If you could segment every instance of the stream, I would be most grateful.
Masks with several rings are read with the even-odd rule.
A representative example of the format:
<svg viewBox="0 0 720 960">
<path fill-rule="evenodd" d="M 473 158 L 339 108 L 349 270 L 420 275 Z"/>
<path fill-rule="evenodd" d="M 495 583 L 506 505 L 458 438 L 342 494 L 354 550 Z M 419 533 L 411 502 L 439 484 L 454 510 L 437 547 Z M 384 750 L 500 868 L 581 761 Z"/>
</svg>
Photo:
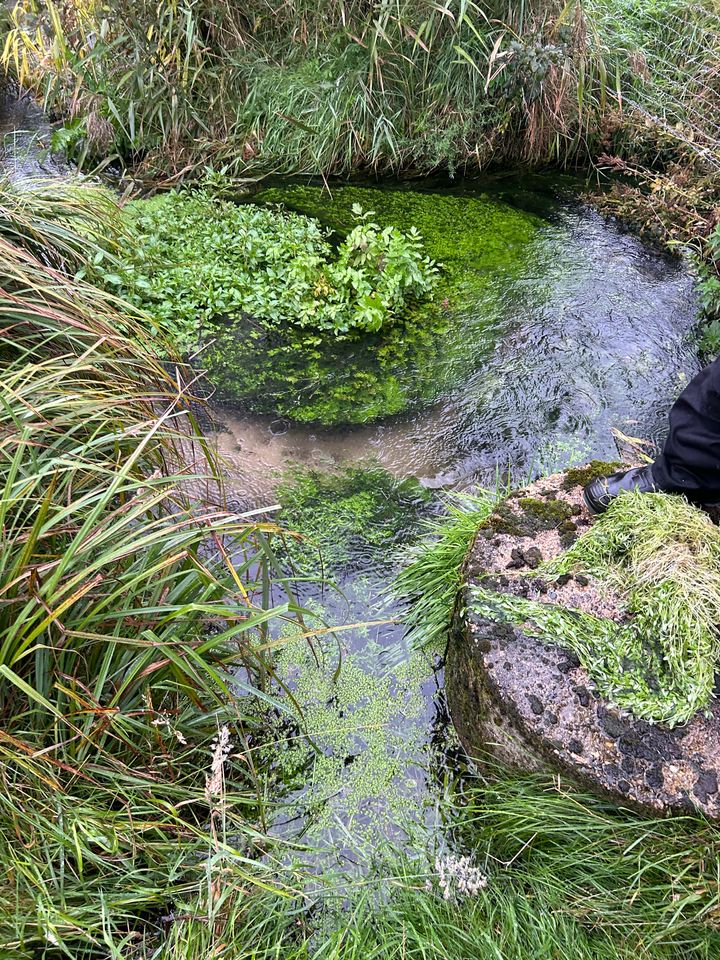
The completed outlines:
<svg viewBox="0 0 720 960">
<path fill-rule="evenodd" d="M 613 459 L 618 455 L 612 428 L 655 445 L 663 440 L 668 407 L 699 367 L 692 335 L 699 308 L 688 264 L 659 252 L 598 215 L 579 198 L 582 183 L 554 175 L 512 175 L 460 182 L 364 185 L 366 205 L 380 212 L 398 202 L 438 207 L 438 243 L 453 253 L 460 294 L 446 336 L 437 344 L 439 394 L 378 422 L 333 428 L 294 423 L 288 417 L 251 413 L 238 404 L 214 402 L 218 446 L 226 464 L 228 486 L 244 508 L 259 509 L 281 502 L 283 511 L 268 516 L 295 523 L 316 512 L 314 530 L 342 555 L 322 571 L 331 584 L 303 580 L 296 588 L 315 623 L 344 628 L 312 648 L 292 637 L 275 664 L 277 675 L 301 707 L 300 715 L 278 686 L 281 707 L 267 708 L 268 737 L 257 748 L 256 763 L 267 765 L 284 785 L 282 803 L 269 796 L 273 832 L 280 837 L 302 837 L 318 857 L 361 872 L 381 839 L 423 845 L 442 816 L 442 799 L 455 746 L 442 695 L 441 651 L 412 652 L 403 643 L 404 629 L 386 591 L 405 549 L 426 536 L 421 520 L 442 513 L 444 497 L 454 492 L 495 486 L 500 476 L 517 482 L 594 457 Z M 67 175 L 67 167 L 45 156 L 51 128 L 34 106 L 9 99 L 1 106 L 2 166 L 8 176 Z M 519 242 L 486 257 L 474 220 L 465 221 L 463 211 L 497 212 L 528 225 Z M 319 187 L 296 194 L 288 183 L 284 203 L 336 228 L 345 186 L 331 186 L 331 198 Z M 356 471 L 345 485 L 318 487 L 325 499 L 293 513 L 292 471 L 331 476 L 350 467 Z M 378 529 L 362 529 L 362 517 L 378 515 L 378 502 L 384 510 Z M 488 219 L 488 247 L 506 242 Z M 466 248 L 455 242 L 465 231 L 474 234 Z"/>
</svg>

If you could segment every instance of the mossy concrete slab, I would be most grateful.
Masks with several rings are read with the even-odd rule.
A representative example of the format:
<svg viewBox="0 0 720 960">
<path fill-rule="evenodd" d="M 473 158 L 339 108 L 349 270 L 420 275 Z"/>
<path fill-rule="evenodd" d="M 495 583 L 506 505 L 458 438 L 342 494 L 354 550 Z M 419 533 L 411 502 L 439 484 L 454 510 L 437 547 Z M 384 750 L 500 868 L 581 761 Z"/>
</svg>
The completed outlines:
<svg viewBox="0 0 720 960">
<path fill-rule="evenodd" d="M 479 762 L 499 762 L 519 770 L 559 772 L 621 804 L 652 814 L 696 810 L 714 819 L 720 818 L 720 707 L 715 700 L 707 716 L 697 714 L 687 724 L 672 728 L 639 720 L 602 698 L 574 653 L 541 641 L 522 628 L 488 619 L 477 599 L 477 588 L 503 593 L 523 591 L 601 616 L 613 616 L 612 598 L 598 593 L 584 576 L 568 577 L 550 584 L 533 570 L 540 561 L 554 558 L 593 521 L 582 503 L 582 484 L 589 477 L 580 470 L 543 479 L 526 490 L 513 493 L 481 527 L 469 553 L 447 656 L 447 691 L 451 715 L 467 754 Z"/>
</svg>

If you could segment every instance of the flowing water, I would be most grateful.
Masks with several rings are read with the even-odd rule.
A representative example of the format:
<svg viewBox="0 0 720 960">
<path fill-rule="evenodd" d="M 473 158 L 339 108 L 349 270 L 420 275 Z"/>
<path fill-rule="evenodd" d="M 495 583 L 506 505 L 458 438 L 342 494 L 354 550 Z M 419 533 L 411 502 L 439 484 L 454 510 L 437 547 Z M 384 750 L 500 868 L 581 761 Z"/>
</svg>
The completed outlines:
<svg viewBox="0 0 720 960">
<path fill-rule="evenodd" d="M 403 628 L 384 593 L 397 565 L 396 548 L 422 539 L 414 516 L 441 511 L 443 492 L 494 485 L 498 473 L 520 480 L 573 461 L 617 456 L 613 429 L 656 443 L 662 441 L 668 407 L 699 367 L 691 336 L 699 308 L 688 266 L 655 250 L 598 215 L 579 200 L 577 184 L 554 177 L 515 177 L 463 183 L 396 185 L 366 190 L 365 199 L 375 210 L 423 208 L 427 222 L 438 224 L 435 240 L 452 259 L 460 293 L 451 320 L 433 354 L 438 386 L 433 402 L 411 403 L 402 414 L 363 426 L 322 428 L 217 403 L 214 413 L 222 425 L 216 436 L 231 488 L 245 507 L 262 508 L 283 500 L 283 517 L 294 519 L 286 472 L 298 467 L 330 474 L 349 464 L 377 464 L 399 481 L 415 478 L 417 486 L 362 482 L 362 472 L 345 489 L 321 488 L 313 530 L 331 548 L 342 546 L 342 557 L 329 572 L 337 587 L 299 584 L 300 597 L 322 623 L 342 628 L 326 642 L 291 641 L 276 663 L 277 672 L 302 708 L 300 713 L 286 697 L 269 715 L 269 743 L 258 746 L 258 758 L 285 780 L 285 805 L 275 817 L 274 832 L 294 835 L 301 824 L 309 844 L 359 870 L 380 839 L 414 836 L 437 820 L 449 738 L 437 655 L 402 653 Z M 4 169 L 12 178 L 67 171 L 44 154 L 51 130 L 39 112 L 25 102 L 7 101 L 0 115 Z M 284 200 L 336 228 L 345 188 L 336 185 L 330 198 L 317 189 L 294 194 L 290 184 Z M 381 515 L 378 529 L 363 526 L 363 519 Z"/>
<path fill-rule="evenodd" d="M 486 287 L 480 297 L 473 289 L 442 349 L 452 363 L 470 341 L 475 352 L 465 377 L 431 406 L 421 405 L 389 420 L 349 429 L 323 429 L 221 407 L 218 412 L 227 429 L 220 437 L 221 449 L 233 464 L 246 498 L 258 507 L 272 497 L 272 477 L 291 463 L 322 467 L 373 457 L 397 477 L 415 476 L 433 490 L 493 484 L 498 469 L 520 478 L 566 457 L 613 457 L 617 454 L 612 429 L 657 443 L 664 436 L 666 412 L 674 397 L 699 368 L 690 334 L 698 312 L 692 277 L 683 261 L 660 254 L 579 202 L 568 182 L 535 176 L 530 190 L 521 177 L 439 188 L 429 195 L 439 198 L 481 198 L 528 213 L 539 225 L 523 248 L 521 270 L 498 266 L 490 304 Z M 312 212 L 323 219 L 322 195 L 314 201 Z M 417 186 L 396 188 L 401 195 L 418 192 Z M 452 231 L 443 240 L 452 246 Z"/>
<path fill-rule="evenodd" d="M 397 479 L 414 478 L 433 493 L 433 503 L 440 511 L 444 492 L 495 485 L 498 473 L 519 480 L 593 457 L 615 459 L 618 451 L 613 429 L 655 445 L 662 441 L 669 405 L 699 368 L 692 337 L 698 311 L 692 276 L 683 260 L 666 256 L 604 219 L 579 200 L 577 185 L 554 178 L 534 177 L 420 188 L 424 203 L 437 204 L 438 218 L 448 232 L 442 241 L 451 249 L 463 226 L 447 220 L 447 202 L 490 204 L 507 213 L 508 207 L 532 219 L 534 229 L 518 249 L 510 244 L 506 260 L 483 264 L 481 285 L 465 285 L 465 298 L 439 350 L 448 367 L 458 367 L 461 375 L 441 378 L 453 385 L 431 405 L 419 403 L 400 416 L 350 428 L 320 428 L 222 406 L 215 411 L 225 425 L 217 438 L 231 468 L 232 486 L 248 506 L 261 507 L 276 501 L 278 480 L 293 466 L 329 473 L 351 464 L 377 463 Z M 417 838 L 441 817 L 447 754 L 455 749 L 442 694 L 442 657 L 403 651 L 401 623 L 343 630 L 336 638 L 344 654 L 340 681 L 332 679 L 338 660 L 332 646 L 323 648 L 328 659 L 319 668 L 298 643 L 286 651 L 279 668 L 306 712 L 303 722 L 317 749 L 290 788 L 288 811 L 275 825 L 282 831 L 302 823 L 327 856 L 359 870 L 381 838 Z M 300 593 L 328 622 L 342 625 L 398 615 L 383 595 L 393 571 L 393 552 L 361 534 L 352 541 L 352 561 L 332 571 L 341 593 L 304 586 Z M 296 206 L 335 227 L 345 188 L 337 185 L 326 204 L 319 190 Z M 348 506 L 344 494 L 319 508 L 330 534 L 320 542 L 332 553 Z M 412 202 L 418 185 L 368 190 L 364 199 L 378 210 L 384 210 L 389 192 Z M 475 248 L 462 267 L 470 275 L 478 271 Z M 416 542 L 422 535 L 410 528 L 406 541 Z M 293 207 L 293 188 L 288 189 L 285 202 Z"/>
</svg>

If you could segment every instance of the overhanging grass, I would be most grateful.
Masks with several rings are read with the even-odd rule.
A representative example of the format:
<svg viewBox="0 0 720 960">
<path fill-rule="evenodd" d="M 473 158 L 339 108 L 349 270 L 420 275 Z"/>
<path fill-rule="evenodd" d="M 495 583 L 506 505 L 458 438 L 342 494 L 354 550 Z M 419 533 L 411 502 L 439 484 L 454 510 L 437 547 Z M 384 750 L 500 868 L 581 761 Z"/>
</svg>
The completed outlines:
<svg viewBox="0 0 720 960">
<path fill-rule="evenodd" d="M 56 144 L 72 149 L 80 160 L 117 153 L 132 162 L 142 158 L 156 173 L 171 168 L 180 175 L 208 161 L 235 174 L 263 171 L 343 173 L 361 166 L 389 170 L 486 163 L 493 154 L 530 160 L 565 159 L 581 154 L 601 134 L 599 120 L 607 111 L 607 95 L 616 78 L 612 53 L 603 58 L 580 4 L 535 0 L 518 5 L 501 0 L 487 4 L 454 0 L 442 7 L 430 0 L 367 4 L 362 2 L 280 3 L 269 16 L 264 3 L 123 0 L 110 6 L 74 3 L 42 9 L 25 0 L 17 8 L 5 48 L 5 61 L 25 87 L 32 87 L 68 121 Z"/>
<path fill-rule="evenodd" d="M 461 583 L 461 570 L 470 545 L 482 520 L 488 516 L 496 500 L 494 495 L 487 493 L 473 496 L 466 493 L 447 500 L 445 516 L 424 523 L 427 539 L 409 549 L 404 558 L 406 564 L 393 583 L 391 591 L 394 598 L 407 604 L 405 619 L 408 629 L 407 640 L 410 644 L 426 647 L 445 645 L 452 612 Z"/>
<path fill-rule="evenodd" d="M 0 951 L 14 957 L 131 957 L 139 940 L 159 937 L 176 900 L 211 890 L 222 875 L 247 890 L 285 888 L 270 866 L 256 862 L 269 846 L 263 835 L 269 784 L 258 779 L 247 750 L 254 722 L 241 713 L 234 692 L 240 678 L 260 678 L 270 619 L 298 617 L 290 595 L 270 609 L 272 556 L 264 539 L 277 528 L 251 522 L 226 510 L 218 463 L 194 425 L 192 392 L 179 365 L 172 377 L 155 357 L 142 323 L 115 301 L 68 273 L 85 267 L 112 234 L 115 205 L 75 187 L 71 196 L 46 184 L 44 198 L 18 197 L 0 185 L 0 520 L 0 873 Z M 230 744 L 225 751 L 211 745 L 220 728 Z"/>
</svg>

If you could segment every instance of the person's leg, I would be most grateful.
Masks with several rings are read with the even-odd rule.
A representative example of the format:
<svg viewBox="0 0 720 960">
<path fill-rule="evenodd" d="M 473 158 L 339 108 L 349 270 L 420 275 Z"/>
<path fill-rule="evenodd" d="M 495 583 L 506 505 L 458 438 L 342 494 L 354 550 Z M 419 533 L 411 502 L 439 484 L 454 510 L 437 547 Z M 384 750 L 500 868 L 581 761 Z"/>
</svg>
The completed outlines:
<svg viewBox="0 0 720 960">
<path fill-rule="evenodd" d="M 596 513 L 603 512 L 617 496 L 626 491 L 650 492 L 659 491 L 683 494 L 694 503 L 714 503 L 720 501 L 720 358 L 702 370 L 687 386 L 669 412 L 670 432 L 661 454 L 652 465 L 619 472 L 592 482 L 585 488 L 585 501 L 590 510 Z"/>
<path fill-rule="evenodd" d="M 663 491 L 681 493 L 696 502 L 712 502 L 720 500 L 720 359 L 717 359 L 698 374 L 683 391 L 669 412 L 670 431 L 662 452 L 652 465 L 652 474 L 657 487 Z"/>
</svg>

